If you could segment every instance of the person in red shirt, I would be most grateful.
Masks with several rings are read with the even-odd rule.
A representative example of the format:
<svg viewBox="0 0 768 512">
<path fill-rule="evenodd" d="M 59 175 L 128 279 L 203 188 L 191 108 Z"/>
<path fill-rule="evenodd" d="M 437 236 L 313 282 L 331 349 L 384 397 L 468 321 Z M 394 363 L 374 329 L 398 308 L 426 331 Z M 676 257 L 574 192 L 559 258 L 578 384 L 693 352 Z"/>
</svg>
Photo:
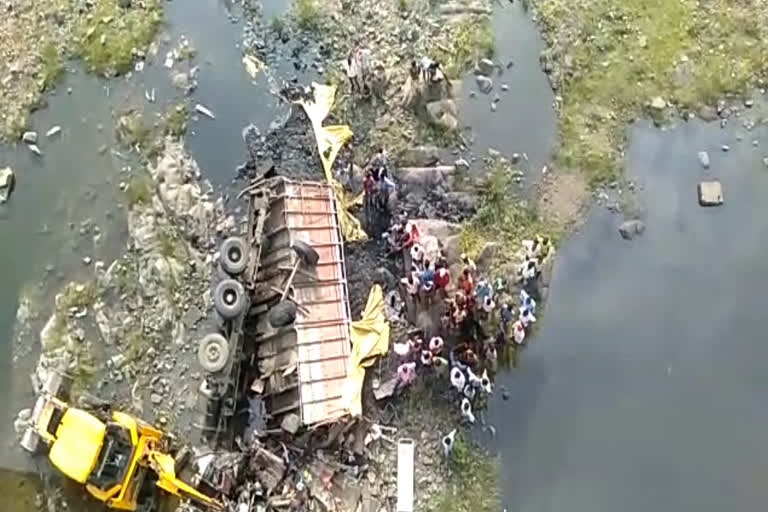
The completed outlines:
<svg viewBox="0 0 768 512">
<path fill-rule="evenodd" d="M 372 174 L 369 170 L 365 176 L 363 186 L 364 184 L 364 192 L 366 201 L 370 203 L 373 197 L 374 184 L 374 179 Z"/>
<path fill-rule="evenodd" d="M 471 272 L 469 268 L 465 268 L 462 273 L 459 279 L 459 286 L 464 292 L 467 297 L 472 297 L 474 289 L 474 280 Z"/>
<path fill-rule="evenodd" d="M 439 268 L 435 274 L 435 279 L 434 279 L 436 290 L 442 290 L 442 294 L 446 291 L 451 279 L 450 272 L 448 269 L 443 267 L 444 268 Z"/>
</svg>

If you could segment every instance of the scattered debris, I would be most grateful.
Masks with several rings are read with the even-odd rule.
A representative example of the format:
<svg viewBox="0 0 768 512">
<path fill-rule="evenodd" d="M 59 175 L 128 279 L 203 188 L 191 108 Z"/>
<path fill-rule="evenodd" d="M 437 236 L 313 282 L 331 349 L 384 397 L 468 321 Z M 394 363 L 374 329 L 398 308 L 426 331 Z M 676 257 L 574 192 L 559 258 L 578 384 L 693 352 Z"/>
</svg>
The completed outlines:
<svg viewBox="0 0 768 512">
<path fill-rule="evenodd" d="M 204 106 L 199 103 L 195 105 L 195 110 L 201 114 L 202 114 L 211 119 L 215 119 L 215 116 L 213 112 Z"/>
<path fill-rule="evenodd" d="M 6 203 L 9 199 L 15 187 L 15 176 L 13 172 L 10 167 L 6 167 L 0 170 L 0 204 Z"/>
<path fill-rule="evenodd" d="M 22 141 L 28 144 L 36 144 L 38 140 L 38 133 L 35 131 L 27 131 L 23 133 L 22 137 Z"/>
<path fill-rule="evenodd" d="M 704 181 L 699 183 L 697 189 L 700 206 L 719 206 L 724 202 L 722 188 L 720 181 L 714 181 Z"/>
<path fill-rule="evenodd" d="M 703 168 L 708 169 L 710 166 L 710 158 L 708 152 L 704 151 L 698 151 L 697 155 L 699 162 Z"/>
</svg>

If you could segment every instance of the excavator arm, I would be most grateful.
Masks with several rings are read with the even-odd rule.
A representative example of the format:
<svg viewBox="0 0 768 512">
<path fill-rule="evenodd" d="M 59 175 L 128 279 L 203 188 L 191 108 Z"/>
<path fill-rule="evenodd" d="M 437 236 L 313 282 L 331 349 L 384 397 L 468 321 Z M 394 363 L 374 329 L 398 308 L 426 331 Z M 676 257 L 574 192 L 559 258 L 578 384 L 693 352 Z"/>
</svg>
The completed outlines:
<svg viewBox="0 0 768 512">
<path fill-rule="evenodd" d="M 209 510 L 218 511 L 223 511 L 223 505 L 215 499 L 200 492 L 196 489 L 182 480 L 178 479 L 175 473 L 175 460 L 168 454 L 155 451 L 148 452 L 148 457 L 150 468 L 155 471 L 158 476 L 157 486 L 165 491 L 181 498 L 190 499 L 198 503 L 205 505 Z"/>
</svg>

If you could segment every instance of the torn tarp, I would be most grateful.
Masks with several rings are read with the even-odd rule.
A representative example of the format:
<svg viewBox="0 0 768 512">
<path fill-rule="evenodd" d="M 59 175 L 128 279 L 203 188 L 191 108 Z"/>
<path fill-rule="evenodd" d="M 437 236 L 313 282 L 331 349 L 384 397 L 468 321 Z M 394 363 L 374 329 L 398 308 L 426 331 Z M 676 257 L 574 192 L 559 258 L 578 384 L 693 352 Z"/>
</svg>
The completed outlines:
<svg viewBox="0 0 768 512">
<path fill-rule="evenodd" d="M 385 304 L 383 292 L 380 285 L 374 285 L 370 291 L 367 303 L 360 321 L 351 323 L 350 330 L 352 346 L 350 370 L 345 383 L 343 401 L 347 406 L 352 416 L 358 416 L 362 414 L 362 388 L 366 369 L 374 363 L 377 357 L 386 354 L 389 346 L 390 326 L 385 315 Z"/>
<path fill-rule="evenodd" d="M 342 185 L 335 178 L 332 170 L 335 159 L 342 146 L 352 137 L 353 133 L 347 125 L 322 126 L 323 121 L 329 113 L 334 101 L 336 87 L 313 83 L 314 101 L 300 100 L 295 102 L 303 107 L 312 125 L 324 171 L 327 180 L 333 189 L 340 210 L 339 215 L 342 231 L 346 240 L 355 241 L 367 239 L 367 235 L 361 226 L 359 220 L 352 215 L 347 209 L 353 205 L 362 203 L 362 197 L 347 197 Z"/>
</svg>

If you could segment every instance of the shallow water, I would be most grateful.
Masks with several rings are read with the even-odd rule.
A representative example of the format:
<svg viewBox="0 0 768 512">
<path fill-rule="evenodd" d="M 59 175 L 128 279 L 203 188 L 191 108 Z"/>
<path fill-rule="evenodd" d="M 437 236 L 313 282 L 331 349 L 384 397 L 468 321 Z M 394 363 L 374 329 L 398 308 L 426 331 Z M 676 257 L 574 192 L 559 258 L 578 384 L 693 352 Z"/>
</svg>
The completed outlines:
<svg viewBox="0 0 768 512">
<path fill-rule="evenodd" d="M 753 137 L 768 146 L 765 129 L 746 134 L 740 143 L 733 132 L 696 122 L 665 132 L 646 126 L 633 127 L 627 157 L 629 174 L 641 183 L 640 204 L 647 213 L 647 234 L 630 244 L 617 235 L 620 218 L 598 209 L 583 229 L 560 249 L 546 311 L 532 345 L 523 352 L 519 367 L 499 380 L 512 392 L 509 402 L 493 397 L 488 420 L 499 428 L 496 445 L 503 459 L 504 506 L 511 511 L 677 510 L 681 511 L 760 510 L 768 497 L 765 484 L 768 473 L 768 413 L 762 405 L 768 378 L 764 368 L 768 350 L 763 334 L 763 292 L 768 286 L 764 255 L 768 249 L 768 171 L 760 161 L 767 149 L 751 146 Z M 726 203 L 721 208 L 703 209 L 697 205 L 696 182 L 711 176 L 722 180 Z M 695 154 L 708 149 L 713 164 L 708 172 L 700 167 Z M 727 154 L 719 150 L 724 142 L 734 148 Z"/>
<path fill-rule="evenodd" d="M 533 182 L 541 176 L 540 170 L 550 156 L 556 141 L 557 120 L 553 105 L 554 95 L 539 64 L 539 54 L 545 47 L 537 27 L 519 2 L 509 3 L 494 3 L 493 25 L 496 36 L 494 60 L 502 69 L 493 74 L 494 89 L 488 96 L 479 92 L 474 76 L 470 73 L 465 77 L 460 108 L 463 124 L 471 126 L 468 136 L 473 141 L 472 149 L 478 157 L 486 157 L 490 147 L 509 157 L 514 153 L 527 154 L 529 161 L 521 167 L 527 172 L 527 182 Z M 495 112 L 491 112 L 491 103 L 497 94 L 500 99 Z M 509 87 L 507 91 L 500 90 L 503 83 Z M 506 68 L 509 62 L 513 63 L 512 67 Z M 477 95 L 473 98 L 469 95 L 473 92 Z"/>
</svg>

